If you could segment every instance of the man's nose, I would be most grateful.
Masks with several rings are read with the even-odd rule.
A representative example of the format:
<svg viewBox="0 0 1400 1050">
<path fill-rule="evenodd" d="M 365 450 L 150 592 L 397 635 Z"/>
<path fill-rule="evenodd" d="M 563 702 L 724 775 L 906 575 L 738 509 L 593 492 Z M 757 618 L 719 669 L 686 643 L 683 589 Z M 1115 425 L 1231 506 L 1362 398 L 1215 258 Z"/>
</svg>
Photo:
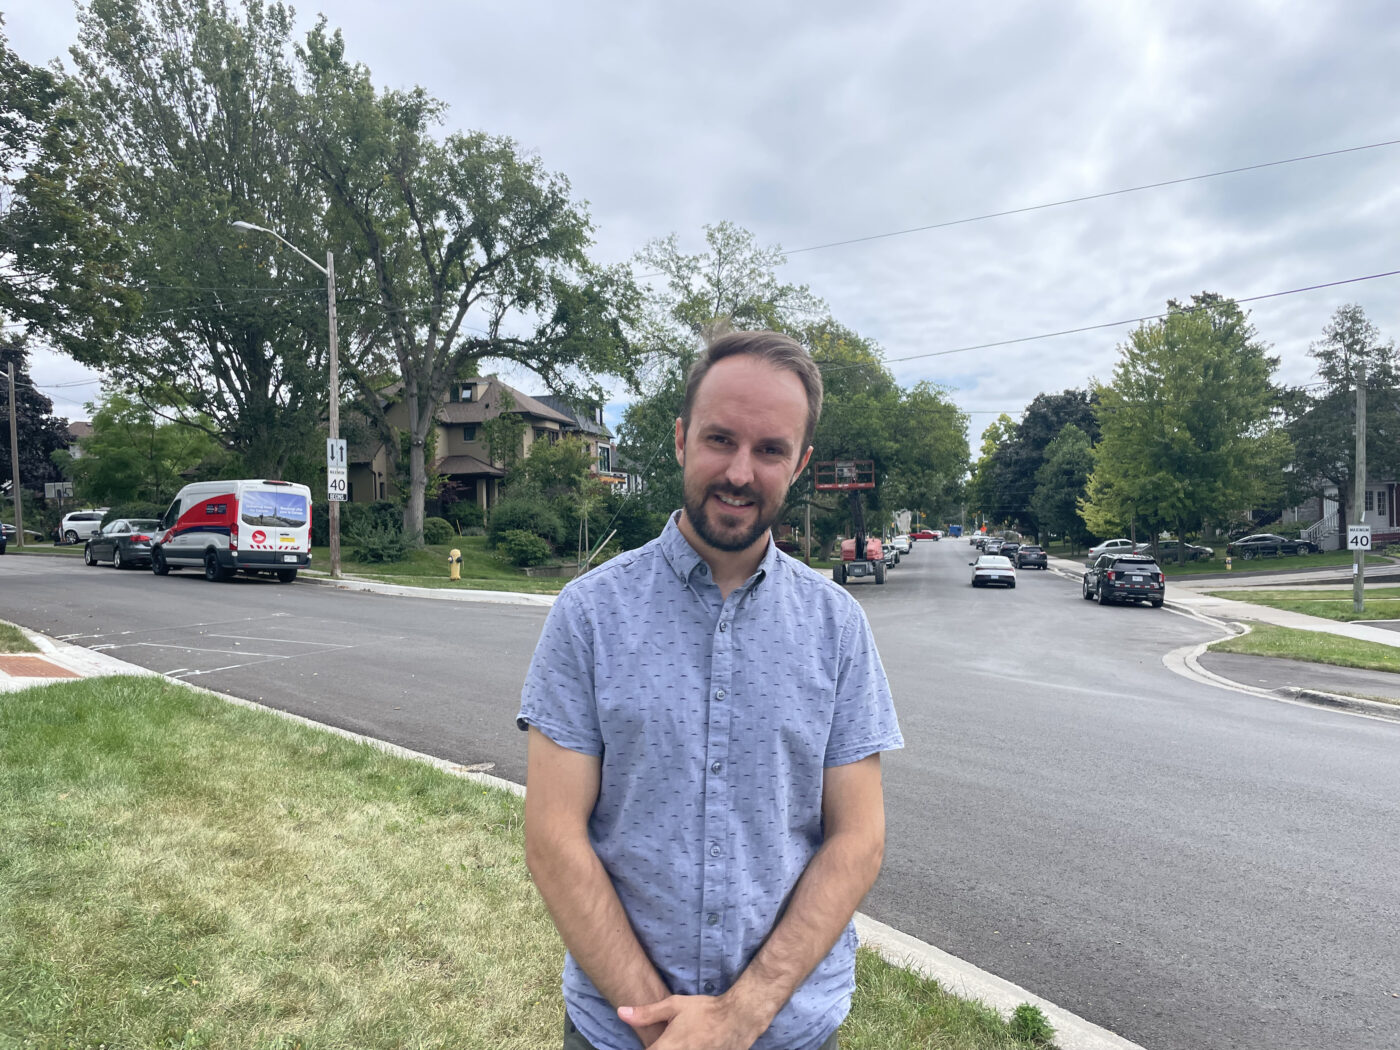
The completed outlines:
<svg viewBox="0 0 1400 1050">
<path fill-rule="evenodd" d="M 726 480 L 736 488 L 743 488 L 749 485 L 754 479 L 753 459 L 751 452 L 745 448 L 739 448 L 730 458 L 726 472 Z"/>
</svg>

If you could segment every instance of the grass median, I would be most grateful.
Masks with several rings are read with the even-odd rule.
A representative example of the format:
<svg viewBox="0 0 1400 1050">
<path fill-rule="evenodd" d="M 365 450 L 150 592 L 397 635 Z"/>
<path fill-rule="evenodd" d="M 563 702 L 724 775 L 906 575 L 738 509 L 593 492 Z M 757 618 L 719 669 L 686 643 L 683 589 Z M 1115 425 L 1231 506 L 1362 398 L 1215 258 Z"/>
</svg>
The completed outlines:
<svg viewBox="0 0 1400 1050">
<path fill-rule="evenodd" d="M 108 678 L 35 688 L 0 698 L 0 988 L 0 1044 L 33 1047 L 387 1048 L 445 1046 L 499 1050 L 558 1047 L 562 1028 L 561 945 L 523 863 L 521 798 L 259 710 L 247 709 L 162 679 Z M 996 1013 L 861 952 L 855 1008 L 841 1036 L 850 1050 L 926 1047 L 977 1050 L 1028 1047 Z"/>
<path fill-rule="evenodd" d="M 1400 648 L 1323 632 L 1297 629 L 1257 623 L 1252 625 L 1249 633 L 1215 642 L 1210 647 L 1212 651 L 1274 657 L 1374 671 L 1400 672 Z"/>
<path fill-rule="evenodd" d="M 1366 589 L 1363 612 L 1355 612 L 1352 588 L 1327 590 L 1261 590 L 1245 589 L 1208 592 L 1211 596 L 1305 614 L 1342 622 L 1373 620 L 1400 619 L 1400 587 L 1382 587 Z"/>
</svg>

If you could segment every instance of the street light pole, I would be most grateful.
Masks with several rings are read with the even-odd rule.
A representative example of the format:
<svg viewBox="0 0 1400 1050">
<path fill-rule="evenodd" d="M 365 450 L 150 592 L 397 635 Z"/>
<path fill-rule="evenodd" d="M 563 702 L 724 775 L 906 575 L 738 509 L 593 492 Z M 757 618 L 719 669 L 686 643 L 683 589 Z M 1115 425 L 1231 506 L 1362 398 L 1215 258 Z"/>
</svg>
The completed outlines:
<svg viewBox="0 0 1400 1050">
<path fill-rule="evenodd" d="M 292 250 L 325 276 L 327 281 L 329 336 L 329 379 L 328 424 L 330 441 L 336 441 L 339 437 L 338 382 L 338 341 L 333 251 L 328 249 L 324 267 L 275 231 L 258 225 L 242 221 L 233 221 L 233 227 L 269 234 Z M 332 578 L 338 579 L 341 575 L 340 508 L 338 500 L 328 500 L 329 512 L 329 532 L 330 570 Z"/>
</svg>

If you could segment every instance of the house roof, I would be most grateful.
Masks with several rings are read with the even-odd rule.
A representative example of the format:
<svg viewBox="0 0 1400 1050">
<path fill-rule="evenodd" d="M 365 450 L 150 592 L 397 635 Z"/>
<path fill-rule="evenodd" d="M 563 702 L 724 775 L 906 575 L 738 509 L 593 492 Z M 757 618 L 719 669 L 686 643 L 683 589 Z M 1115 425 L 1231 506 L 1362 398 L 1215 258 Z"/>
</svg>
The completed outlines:
<svg viewBox="0 0 1400 1050">
<path fill-rule="evenodd" d="M 612 435 L 607 427 L 598 423 L 562 396 L 550 394 L 540 396 L 537 400 L 569 417 L 584 432 L 593 435 L 610 439 Z"/>
<path fill-rule="evenodd" d="M 68 423 L 67 430 L 71 442 L 77 442 L 91 436 L 93 432 L 93 427 L 90 421 L 72 421 Z"/>
<path fill-rule="evenodd" d="M 464 385 L 471 382 L 478 388 L 471 402 L 447 402 L 438 409 L 437 418 L 440 422 L 452 424 L 482 423 L 500 414 L 501 391 L 508 392 L 514 402 L 514 413 L 538 417 L 564 426 L 577 427 L 575 421 L 567 415 L 532 397 L 521 392 L 494 378 L 473 378 L 461 381 Z"/>
<path fill-rule="evenodd" d="M 433 466 L 433 473 L 455 476 L 480 476 L 501 477 L 505 476 L 506 471 L 469 454 L 446 456 Z"/>
</svg>

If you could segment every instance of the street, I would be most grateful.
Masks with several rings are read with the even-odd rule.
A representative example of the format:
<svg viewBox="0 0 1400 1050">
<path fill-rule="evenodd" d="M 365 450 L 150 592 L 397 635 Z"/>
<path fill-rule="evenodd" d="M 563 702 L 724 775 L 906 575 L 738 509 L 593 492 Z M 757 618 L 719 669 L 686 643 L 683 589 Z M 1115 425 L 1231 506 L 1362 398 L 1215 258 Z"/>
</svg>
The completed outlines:
<svg viewBox="0 0 1400 1050">
<path fill-rule="evenodd" d="M 862 910 L 1150 1048 L 1378 1047 L 1393 1044 L 1400 1025 L 1400 920 L 1393 882 L 1400 863 L 1400 726 L 1216 689 L 1174 675 L 1162 662 L 1163 653 L 1218 636 L 1209 623 L 1144 606 L 1103 607 L 1081 600 L 1078 584 L 1049 572 L 1021 571 L 1016 590 L 970 588 L 966 540 L 920 541 L 882 587 L 862 580 L 849 587 L 870 616 L 897 702 L 907 748 L 885 757 L 889 836 L 884 872 Z M 73 559 L 0 558 L 0 617 L 188 681 L 467 764 L 494 763 L 493 774 L 522 782 L 525 740 L 513 724 L 518 692 L 545 609 L 352 593 L 302 582 L 290 586 L 250 579 L 215 586 L 194 575 L 88 569 Z"/>
</svg>

